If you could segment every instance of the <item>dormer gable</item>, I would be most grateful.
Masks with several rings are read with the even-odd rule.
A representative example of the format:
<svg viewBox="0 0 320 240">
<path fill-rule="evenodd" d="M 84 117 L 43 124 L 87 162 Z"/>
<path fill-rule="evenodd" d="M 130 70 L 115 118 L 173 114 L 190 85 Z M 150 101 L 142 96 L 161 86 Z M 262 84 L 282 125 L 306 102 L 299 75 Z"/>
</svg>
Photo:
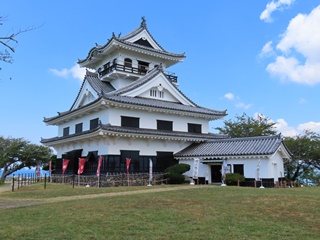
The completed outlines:
<svg viewBox="0 0 320 240">
<path fill-rule="evenodd" d="M 165 51 L 156 41 L 152 36 L 150 32 L 148 31 L 145 18 L 143 17 L 142 16 L 142 21 L 140 26 L 136 29 L 130 33 L 120 38 L 119 39 L 119 40 L 128 42 L 140 45 L 146 47 L 153 48 L 153 49 L 165 52 Z"/>
<path fill-rule="evenodd" d="M 117 95 L 125 97 L 138 98 L 146 98 L 177 103 L 189 106 L 197 106 L 189 99 L 177 88 L 162 70 L 161 65 L 152 70 L 143 77 L 136 81 L 114 92 L 111 92 L 110 95 Z"/>
<path fill-rule="evenodd" d="M 73 110 L 88 104 L 91 102 L 95 101 L 99 96 L 88 82 L 86 79 L 85 79 L 83 84 L 77 97 L 71 109 L 72 110 Z"/>
<path fill-rule="evenodd" d="M 81 87 L 77 96 L 70 110 L 73 110 L 79 108 L 92 102 L 99 98 L 102 94 L 111 92 L 115 90 L 113 86 L 109 83 L 107 83 L 100 81 L 97 74 L 89 71 L 87 71 Z"/>
</svg>

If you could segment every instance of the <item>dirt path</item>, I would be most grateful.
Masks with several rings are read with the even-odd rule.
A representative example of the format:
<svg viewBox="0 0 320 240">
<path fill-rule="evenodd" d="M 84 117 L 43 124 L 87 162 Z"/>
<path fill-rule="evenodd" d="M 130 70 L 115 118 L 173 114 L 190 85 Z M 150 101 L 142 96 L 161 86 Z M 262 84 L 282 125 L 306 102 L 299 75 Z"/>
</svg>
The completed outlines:
<svg viewBox="0 0 320 240">
<path fill-rule="evenodd" d="M 119 192 L 106 193 L 96 194 L 82 195 L 70 196 L 50 198 L 41 199 L 37 199 L 11 200 L 0 201 L 0 209 L 7 209 L 14 208 L 31 206 L 44 204 L 49 203 L 54 203 L 67 201 L 71 201 L 79 199 L 87 199 L 103 197 L 107 197 L 127 195 L 131 195 L 149 193 L 163 192 L 180 190 L 184 190 L 197 188 L 210 187 L 210 185 L 182 185 L 184 186 L 179 186 L 167 188 L 150 188 L 142 190 L 131 191 Z M 11 191 L 11 186 L 0 187 L 0 192 L 7 191 Z"/>
</svg>

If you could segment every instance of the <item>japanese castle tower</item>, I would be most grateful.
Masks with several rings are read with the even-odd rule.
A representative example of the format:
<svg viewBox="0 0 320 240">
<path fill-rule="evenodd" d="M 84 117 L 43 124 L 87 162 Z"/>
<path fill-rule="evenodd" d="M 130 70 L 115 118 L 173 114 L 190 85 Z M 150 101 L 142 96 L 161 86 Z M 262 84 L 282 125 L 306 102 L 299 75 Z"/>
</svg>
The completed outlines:
<svg viewBox="0 0 320 240">
<path fill-rule="evenodd" d="M 126 172 L 126 157 L 131 159 L 130 172 L 147 172 L 149 168 L 149 158 L 153 163 L 153 172 L 160 172 L 170 166 L 178 163 L 180 159 L 187 159 L 187 156 L 180 155 L 185 149 L 189 151 L 191 146 L 211 141 L 226 140 L 227 136 L 209 133 L 209 121 L 221 119 L 227 115 L 225 111 L 215 110 L 202 107 L 193 102 L 179 90 L 177 76 L 168 73 L 166 69 L 184 60 L 185 55 L 166 51 L 153 37 L 147 28 L 146 21 L 143 17 L 140 26 L 130 33 L 122 37 L 113 35 L 105 45 L 97 45 L 90 50 L 86 58 L 78 61 L 79 66 L 91 69 L 86 74 L 76 99 L 69 110 L 60 113 L 56 116 L 44 119 L 45 124 L 58 126 L 58 137 L 40 140 L 43 144 L 54 148 L 57 152 L 56 173 L 61 173 L 63 158 L 71 159 L 66 173 L 77 173 L 79 157 L 86 157 L 88 161 L 85 166 L 84 174 L 94 174 L 97 168 L 98 156 L 103 156 L 103 163 L 101 167 L 101 174 L 109 172 Z M 194 151 L 191 160 L 196 156 Z M 221 158 L 219 164 L 221 170 Z"/>
</svg>

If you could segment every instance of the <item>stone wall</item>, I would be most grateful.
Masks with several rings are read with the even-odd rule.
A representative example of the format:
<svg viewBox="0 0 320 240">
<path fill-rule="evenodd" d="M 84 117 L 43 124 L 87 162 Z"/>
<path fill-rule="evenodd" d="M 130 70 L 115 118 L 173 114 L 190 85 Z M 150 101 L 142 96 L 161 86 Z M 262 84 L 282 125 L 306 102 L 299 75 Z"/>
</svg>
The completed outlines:
<svg viewBox="0 0 320 240">
<path fill-rule="evenodd" d="M 64 175 L 56 174 L 52 175 L 51 180 L 54 183 L 58 183 L 73 184 L 77 186 L 98 187 L 98 181 L 100 187 L 107 187 L 130 186 L 147 186 L 149 183 L 149 173 L 133 173 L 128 175 L 124 173 L 108 173 L 110 174 L 100 176 L 100 180 L 96 175 L 68 175 L 62 176 Z M 167 183 L 167 179 L 165 179 L 163 173 L 153 173 L 151 185 L 158 185 Z"/>
</svg>

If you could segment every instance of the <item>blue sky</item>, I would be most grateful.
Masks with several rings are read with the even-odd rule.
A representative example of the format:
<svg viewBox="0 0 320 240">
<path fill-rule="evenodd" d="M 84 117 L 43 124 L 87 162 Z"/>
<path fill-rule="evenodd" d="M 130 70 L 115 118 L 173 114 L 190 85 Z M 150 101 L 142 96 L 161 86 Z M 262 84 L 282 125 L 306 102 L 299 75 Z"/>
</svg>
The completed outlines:
<svg viewBox="0 0 320 240">
<path fill-rule="evenodd" d="M 0 120 L 0 135 L 7 137 L 22 137 L 35 143 L 39 143 L 41 137 L 47 138 L 57 136 L 57 128 L 43 124 L 43 117 L 51 117 L 70 108 L 80 88 L 84 70 L 77 67 L 76 60 L 85 58 L 88 52 L 96 43 L 104 45 L 113 33 L 125 35 L 139 26 L 142 16 L 146 17 L 148 29 L 163 48 L 170 52 L 187 54 L 185 61 L 167 69 L 178 74 L 179 87 L 190 99 L 202 106 L 219 110 L 227 109 L 228 115 L 225 120 L 232 119 L 245 113 L 249 116 L 262 114 L 272 119 L 276 124 L 278 131 L 287 136 L 293 136 L 307 129 L 320 133 L 319 105 L 320 95 L 320 1 L 312 0 L 246 0 L 203 1 L 174 1 L 170 0 L 156 1 L 139 0 L 139 2 L 126 0 L 117 3 L 113 1 L 70 1 L 11 0 L 1 2 L 0 16 L 5 16 L 5 20 L 0 28 L 0 36 L 6 36 L 21 29 L 34 28 L 34 30 L 17 36 L 18 44 L 11 43 L 15 49 L 13 65 L 0 62 L 1 115 Z M 223 119 L 210 123 L 210 132 L 216 132 L 215 127 L 223 125 Z"/>
</svg>

